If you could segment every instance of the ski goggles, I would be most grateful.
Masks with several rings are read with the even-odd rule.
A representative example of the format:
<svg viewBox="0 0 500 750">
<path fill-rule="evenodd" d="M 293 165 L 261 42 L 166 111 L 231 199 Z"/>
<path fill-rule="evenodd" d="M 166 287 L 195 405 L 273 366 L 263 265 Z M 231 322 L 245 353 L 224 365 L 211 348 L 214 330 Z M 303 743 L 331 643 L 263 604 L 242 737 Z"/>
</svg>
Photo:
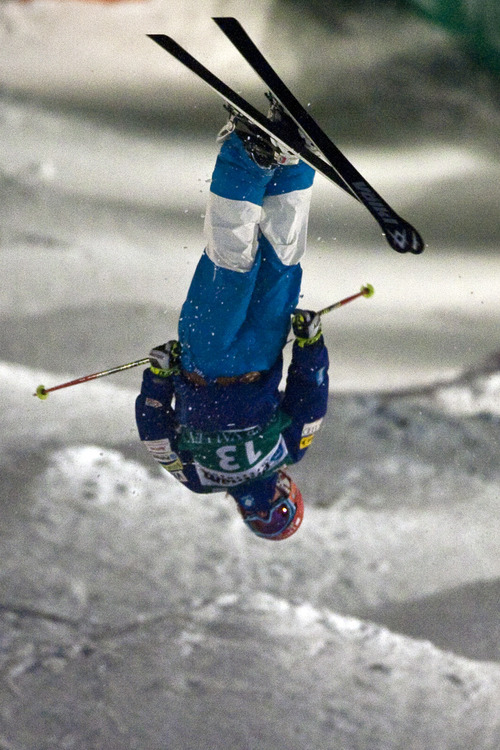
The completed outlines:
<svg viewBox="0 0 500 750">
<path fill-rule="evenodd" d="M 297 512 L 297 506 L 295 502 L 295 494 L 294 490 L 295 486 L 288 475 L 283 470 L 279 470 L 277 479 L 276 488 L 281 496 L 272 503 L 266 516 L 256 514 L 246 515 L 244 519 L 251 527 L 255 534 L 271 538 L 278 536 L 291 525 Z"/>
<path fill-rule="evenodd" d="M 251 525 L 252 531 L 258 535 L 268 538 L 277 536 L 283 532 L 292 522 L 298 509 L 288 497 L 282 497 L 275 501 L 271 506 L 267 516 L 263 516 L 255 514 L 245 515 L 244 519 L 245 523 Z"/>
</svg>

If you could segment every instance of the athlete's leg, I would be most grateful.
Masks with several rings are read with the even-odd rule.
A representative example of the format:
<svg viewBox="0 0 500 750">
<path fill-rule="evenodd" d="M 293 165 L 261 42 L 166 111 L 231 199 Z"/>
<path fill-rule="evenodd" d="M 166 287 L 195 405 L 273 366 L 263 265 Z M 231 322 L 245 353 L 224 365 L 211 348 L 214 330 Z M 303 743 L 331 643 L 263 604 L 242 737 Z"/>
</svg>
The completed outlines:
<svg viewBox="0 0 500 750">
<path fill-rule="evenodd" d="M 261 168 L 251 160 L 238 136 L 234 134 L 223 144 L 217 159 L 212 180 L 205 221 L 206 249 L 197 266 L 179 321 L 179 337 L 182 347 L 182 364 L 184 369 L 191 371 L 196 370 L 207 377 L 242 374 L 256 368 L 249 367 L 240 360 L 242 347 L 237 345 L 238 334 L 247 316 L 260 262 L 257 257 L 259 224 L 266 187 L 275 170 Z"/>
<path fill-rule="evenodd" d="M 296 307 L 300 288 L 301 270 L 298 261 L 304 252 L 308 210 L 313 171 L 303 163 L 273 169 L 262 169 L 251 160 L 238 137 L 234 134 L 222 147 L 214 171 L 205 224 L 207 248 L 198 265 L 179 322 L 179 336 L 182 346 L 182 362 L 185 370 L 197 370 L 208 378 L 223 375 L 237 375 L 254 370 L 266 370 L 272 367 L 279 355 L 289 330 L 291 313 Z"/>
<path fill-rule="evenodd" d="M 280 260 L 284 265 L 289 266 L 299 263 L 306 249 L 307 228 L 314 176 L 314 170 L 302 161 L 296 165 L 277 168 L 272 178 L 267 185 L 262 205 L 262 211 L 260 226 L 262 233 L 271 244 Z"/>
<path fill-rule="evenodd" d="M 250 158 L 238 136 L 234 132 L 223 145 L 218 156 L 212 178 L 205 217 L 204 229 L 206 242 L 206 254 L 219 267 L 242 273 L 250 270 L 254 263 L 258 245 L 258 232 L 266 189 L 274 174 L 275 169 L 265 169 L 259 166 Z"/>
<path fill-rule="evenodd" d="M 298 303 L 302 273 L 300 262 L 306 248 L 307 226 L 314 170 L 300 161 L 297 165 L 278 168 L 266 188 L 260 225 L 262 233 L 259 242 L 259 254 L 260 264 L 246 318 L 239 335 L 241 339 L 253 340 L 272 365 L 281 352 L 290 329 L 291 316 Z"/>
</svg>

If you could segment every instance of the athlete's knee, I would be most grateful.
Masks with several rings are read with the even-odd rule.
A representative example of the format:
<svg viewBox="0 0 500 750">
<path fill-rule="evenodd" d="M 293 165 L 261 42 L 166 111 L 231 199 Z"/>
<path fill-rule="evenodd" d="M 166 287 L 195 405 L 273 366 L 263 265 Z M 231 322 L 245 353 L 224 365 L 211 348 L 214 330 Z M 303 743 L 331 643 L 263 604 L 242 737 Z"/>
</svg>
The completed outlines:
<svg viewBox="0 0 500 750">
<path fill-rule="evenodd" d="M 233 200 L 211 193 L 209 198 L 205 220 L 204 230 L 206 242 L 206 252 L 208 256 L 216 266 L 240 272 L 247 272 L 253 267 L 257 251 L 259 224 L 261 216 L 261 207 L 249 201 Z"/>
<path fill-rule="evenodd" d="M 311 188 L 278 195 L 266 196 L 263 206 L 261 224 L 261 231 L 274 249 L 280 261 L 285 265 L 294 265 L 299 263 L 305 252 L 306 248 L 308 218 L 311 196 Z"/>
</svg>

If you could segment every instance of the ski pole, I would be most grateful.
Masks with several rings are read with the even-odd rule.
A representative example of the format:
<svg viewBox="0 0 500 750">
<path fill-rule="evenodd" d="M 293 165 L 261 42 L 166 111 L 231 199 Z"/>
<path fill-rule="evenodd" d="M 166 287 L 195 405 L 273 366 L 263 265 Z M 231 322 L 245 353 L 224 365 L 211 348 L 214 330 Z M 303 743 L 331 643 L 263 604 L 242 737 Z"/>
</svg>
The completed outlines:
<svg viewBox="0 0 500 750">
<path fill-rule="evenodd" d="M 343 299 L 319 311 L 317 314 L 321 316 L 350 302 L 362 296 L 367 297 L 367 298 L 373 296 L 374 292 L 374 287 L 370 284 L 365 284 L 358 293 L 354 294 Z"/>
<path fill-rule="evenodd" d="M 144 358 L 132 362 L 81 377 L 46 389 L 43 385 L 39 385 L 33 395 L 42 400 L 47 399 L 50 392 L 65 388 L 109 375 L 139 366 L 149 364 L 151 360 L 148 358 Z"/>
<path fill-rule="evenodd" d="M 348 303 L 362 296 L 366 297 L 370 297 L 374 295 L 374 288 L 371 284 L 367 284 L 363 285 L 358 293 L 349 296 L 331 305 L 324 308 L 317 313 L 318 316 L 321 316 L 343 306 Z M 294 340 L 291 338 L 287 340 L 287 344 Z"/>
</svg>

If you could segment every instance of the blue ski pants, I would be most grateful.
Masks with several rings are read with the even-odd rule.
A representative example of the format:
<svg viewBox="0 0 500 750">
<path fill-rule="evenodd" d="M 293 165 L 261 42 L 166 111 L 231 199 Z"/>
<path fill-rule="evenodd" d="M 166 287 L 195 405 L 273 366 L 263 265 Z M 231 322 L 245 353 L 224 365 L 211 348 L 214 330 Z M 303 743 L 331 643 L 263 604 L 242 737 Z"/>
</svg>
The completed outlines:
<svg viewBox="0 0 500 750">
<path fill-rule="evenodd" d="M 182 368 L 188 371 L 195 371 L 209 379 L 271 369 L 280 355 L 290 329 L 290 318 L 298 302 L 302 272 L 300 260 L 305 251 L 308 215 L 314 174 L 314 170 L 304 163 L 267 169 L 261 168 L 248 156 L 239 137 L 234 133 L 223 144 L 218 156 L 212 178 L 205 221 L 206 247 L 195 271 L 179 320 L 179 337 L 182 347 Z"/>
</svg>

